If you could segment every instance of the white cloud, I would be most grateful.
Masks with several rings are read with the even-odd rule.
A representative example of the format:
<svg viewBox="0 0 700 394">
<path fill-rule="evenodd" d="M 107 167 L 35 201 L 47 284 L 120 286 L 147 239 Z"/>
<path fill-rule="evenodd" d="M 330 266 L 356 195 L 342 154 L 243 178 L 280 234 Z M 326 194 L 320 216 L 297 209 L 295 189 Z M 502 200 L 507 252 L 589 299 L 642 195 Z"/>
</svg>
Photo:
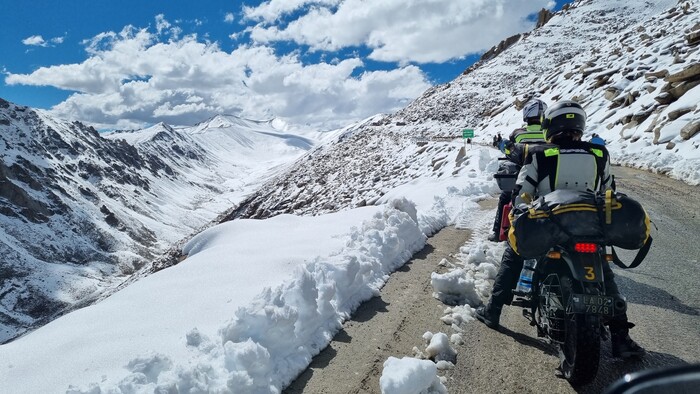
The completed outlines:
<svg viewBox="0 0 700 394">
<path fill-rule="evenodd" d="M 443 62 L 486 50 L 508 36 L 532 29 L 534 22 L 525 19 L 526 15 L 534 13 L 545 7 L 552 8 L 552 0 L 394 0 L 372 1 L 358 0 L 316 1 L 298 0 L 287 2 L 271 0 L 253 8 L 247 8 L 244 13 L 248 18 L 262 21 L 252 29 L 251 37 L 258 42 L 291 41 L 309 46 L 315 50 L 331 51 L 354 46 L 366 46 L 372 50 L 370 59 L 389 62 Z M 281 27 L 272 23 L 290 12 L 312 4 L 305 14 Z"/>
<path fill-rule="evenodd" d="M 292 122 L 335 127 L 381 112 L 390 112 L 403 106 L 430 86 L 422 70 L 407 64 L 447 61 L 487 49 L 504 37 L 532 28 L 532 22 L 523 17 L 553 4 L 547 0 L 268 0 L 255 7 L 243 7 L 243 21 L 249 21 L 249 27 L 230 33 L 229 38 L 236 41 L 248 36 L 254 41 L 231 52 L 223 51 L 216 42 L 195 35 L 183 36 L 178 22 L 172 23 L 159 13 L 151 30 L 127 26 L 119 32 L 105 32 L 83 41 L 88 57 L 83 62 L 42 67 L 29 74 L 6 73 L 5 83 L 54 87 L 77 92 L 53 108 L 58 115 L 104 125 L 123 124 L 144 124 L 164 121 L 176 124 L 191 124 L 217 113 L 232 113 L 252 117 L 281 116 Z M 302 62 L 303 47 L 288 55 L 277 54 L 269 45 L 278 41 L 288 41 L 308 45 L 312 51 L 321 51 L 318 65 Z M 335 50 L 355 47 L 372 49 L 369 59 L 400 64 L 398 68 L 385 71 L 367 71 L 359 53 L 341 56 Z M 45 46 L 62 43 L 63 36 L 46 41 L 39 35 L 24 39 L 24 44 Z M 224 22 L 233 23 L 235 14 L 225 13 Z"/>
<path fill-rule="evenodd" d="M 291 122 L 328 128 L 337 127 L 380 112 L 389 112 L 404 106 L 406 101 L 416 97 L 429 87 L 424 74 L 416 67 L 409 66 L 389 71 L 361 72 L 365 64 L 358 58 L 345 59 L 332 63 L 304 64 L 296 54 L 280 56 L 267 46 L 242 46 L 229 53 L 222 50 L 216 43 L 200 42 L 195 35 L 164 41 L 155 33 L 128 26 L 118 33 L 112 32 L 102 33 L 84 42 L 89 57 L 81 63 L 58 65 L 40 68 L 29 74 L 7 74 L 5 83 L 56 87 L 77 92 L 51 110 L 60 117 L 86 121 L 102 126 L 132 127 L 164 121 L 174 124 L 192 124 L 219 113 L 231 113 L 259 119 L 278 116 Z"/>
<path fill-rule="evenodd" d="M 167 29 L 171 27 L 171 25 L 165 18 L 163 14 L 159 14 L 155 16 L 156 23 L 156 27 L 158 34 L 161 34 L 163 30 Z"/>
<path fill-rule="evenodd" d="M 22 44 L 30 46 L 37 46 L 46 47 L 53 46 L 63 43 L 65 36 L 61 36 L 52 38 L 48 40 L 48 41 L 44 39 L 42 35 L 35 35 L 26 38 L 22 40 Z"/>
<path fill-rule="evenodd" d="M 268 22 L 272 22 L 281 18 L 286 15 L 310 5 L 317 6 L 328 6 L 333 7 L 343 2 L 343 0 L 268 0 L 255 7 L 243 6 L 244 16 L 248 19 Z"/>
<path fill-rule="evenodd" d="M 23 45 L 36 46 L 46 46 L 47 44 L 46 42 L 41 35 L 35 35 L 26 38 L 22 40 Z"/>
<path fill-rule="evenodd" d="M 169 34 L 173 38 L 179 37 L 182 32 L 182 28 L 173 25 L 167 20 L 163 14 L 159 14 L 155 16 L 157 34 L 160 35 L 165 33 Z M 196 20 L 193 22 L 198 25 L 198 21 Z"/>
</svg>

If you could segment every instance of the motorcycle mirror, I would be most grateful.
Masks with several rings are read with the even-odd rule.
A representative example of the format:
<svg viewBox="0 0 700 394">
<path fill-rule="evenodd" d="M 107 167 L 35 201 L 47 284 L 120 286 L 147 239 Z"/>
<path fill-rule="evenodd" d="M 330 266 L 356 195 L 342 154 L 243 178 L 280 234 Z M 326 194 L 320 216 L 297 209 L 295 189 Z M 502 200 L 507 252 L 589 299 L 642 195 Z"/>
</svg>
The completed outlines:
<svg viewBox="0 0 700 394">
<path fill-rule="evenodd" d="M 695 392 L 700 385 L 700 364 L 691 364 L 687 365 L 648 370 L 627 374 L 609 386 L 602 394 L 647 394 L 688 393 Z"/>
</svg>

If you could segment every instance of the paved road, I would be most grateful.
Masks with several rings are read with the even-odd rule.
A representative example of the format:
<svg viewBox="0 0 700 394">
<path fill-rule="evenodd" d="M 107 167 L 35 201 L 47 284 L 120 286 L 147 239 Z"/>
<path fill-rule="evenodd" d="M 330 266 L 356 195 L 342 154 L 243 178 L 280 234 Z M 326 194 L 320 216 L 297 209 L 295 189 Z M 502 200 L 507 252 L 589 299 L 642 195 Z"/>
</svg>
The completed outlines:
<svg viewBox="0 0 700 394">
<path fill-rule="evenodd" d="M 627 362 L 611 358 L 609 344 L 605 343 L 602 352 L 601 368 L 595 381 L 589 385 L 575 390 L 565 380 L 554 377 L 558 361 L 553 349 L 536 338 L 535 331 L 522 316 L 520 308 L 505 307 L 501 322 L 503 327 L 498 333 L 478 323 L 466 332 L 465 338 L 468 346 L 460 351 L 457 368 L 448 375 L 454 383 L 449 389 L 456 393 L 524 392 L 599 393 L 611 383 L 626 373 L 651 368 L 700 362 L 700 222 L 697 211 L 700 207 L 700 187 L 687 185 L 662 176 L 623 167 L 614 167 L 613 172 L 616 176 L 618 190 L 641 202 L 657 228 L 652 231 L 654 242 L 649 254 L 641 266 L 632 270 L 613 269 L 621 292 L 627 296 L 630 320 L 637 324 L 630 335 L 650 352 L 641 361 Z M 635 255 L 629 251 L 618 251 L 624 262 L 630 262 Z"/>
<path fill-rule="evenodd" d="M 600 371 L 595 381 L 589 385 L 575 390 L 566 381 L 555 376 L 558 361 L 554 349 L 536 337 L 535 331 L 522 316 L 520 308 L 508 307 L 504 309 L 499 332 L 492 330 L 477 322 L 468 323 L 463 334 L 465 344 L 459 346 L 456 367 L 444 374 L 449 393 L 599 393 L 612 382 L 626 373 L 649 368 L 700 362 L 700 229 L 700 187 L 689 186 L 662 176 L 626 168 L 614 167 L 618 189 L 641 202 L 648 212 L 658 230 L 653 230 L 654 243 L 644 263 L 634 270 L 625 271 L 615 268 L 618 284 L 623 294 L 627 296 L 630 320 L 638 325 L 632 331 L 632 336 L 650 352 L 640 361 L 626 362 L 610 358 L 609 344 L 604 344 Z M 446 228 L 431 239 L 429 245 L 401 270 L 392 276 L 380 296 L 364 304 L 327 349 L 315 358 L 311 366 L 284 393 L 380 393 L 378 382 L 384 360 L 389 356 L 410 356 L 414 346 L 424 349 L 419 337 L 426 331 L 450 333 L 449 329 L 439 321 L 444 306 L 431 296 L 429 281 L 430 272 L 441 270 L 436 264 L 472 238 L 468 231 Z M 491 215 L 496 201 L 488 201 L 484 206 L 484 215 Z M 621 250 L 622 261 L 631 261 L 633 254 Z"/>
</svg>

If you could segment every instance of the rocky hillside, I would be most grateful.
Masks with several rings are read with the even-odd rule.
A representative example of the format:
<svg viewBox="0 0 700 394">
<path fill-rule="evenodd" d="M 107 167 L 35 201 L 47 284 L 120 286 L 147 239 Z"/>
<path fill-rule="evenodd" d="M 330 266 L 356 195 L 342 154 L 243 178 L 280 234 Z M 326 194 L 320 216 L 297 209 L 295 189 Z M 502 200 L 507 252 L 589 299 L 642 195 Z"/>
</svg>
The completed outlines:
<svg viewBox="0 0 700 394">
<path fill-rule="evenodd" d="M 2 240 L 0 248 L 3 263 L 0 269 L 0 340 L 7 338 L 16 327 L 26 327 L 94 291 L 99 281 L 134 269 L 140 259 L 153 257 L 150 251 L 157 241 L 153 231 L 116 211 L 115 204 L 126 205 L 150 192 L 152 178 L 173 176 L 173 170 L 155 155 L 142 154 L 134 147 L 122 141 L 110 143 L 99 136 L 96 130 L 78 123 L 57 123 L 42 112 L 0 101 L 0 150 L 2 157 L 0 164 L 0 205 L 2 225 Z M 118 255 L 126 246 L 134 251 L 131 259 Z M 96 278 L 79 284 L 75 283 L 75 276 Z"/>
<path fill-rule="evenodd" d="M 0 100 L 0 343 L 68 309 L 89 301 L 117 285 L 179 241 L 195 233 L 237 202 L 267 176 L 305 152 L 315 143 L 313 139 L 292 134 L 282 125 L 221 116 L 191 128 L 175 129 L 165 124 L 159 124 L 145 130 L 120 132 L 104 135 L 78 122 L 66 122 L 52 118 L 44 112 Z"/>
<path fill-rule="evenodd" d="M 420 145 L 416 142 L 460 137 L 463 127 L 476 129 L 476 143 L 490 144 L 492 136 L 499 132 L 506 134 L 522 124 L 520 110 L 527 99 L 535 95 L 551 103 L 561 99 L 574 99 L 582 103 L 589 114 L 589 133 L 597 132 L 607 140 L 615 161 L 644 168 L 665 168 L 658 161 L 683 162 L 680 172 L 668 174 L 683 180 L 688 173 L 700 172 L 700 141 L 696 135 L 700 121 L 700 88 L 695 88 L 700 82 L 699 10 L 697 1 L 580 0 L 551 16 L 541 17 L 543 24 L 531 32 L 508 39 L 485 54 L 483 58 L 450 83 L 433 87 L 404 109 L 392 115 L 374 118 L 346 129 L 333 143 L 316 149 L 285 173 L 265 184 L 258 193 L 244 202 L 228 219 L 245 217 L 262 218 L 282 213 L 315 214 L 376 202 L 387 190 L 412 180 L 418 166 L 431 166 L 436 177 L 454 176 L 441 170 L 446 154 L 437 144 Z M 660 143 L 667 151 L 658 154 Z"/>
</svg>

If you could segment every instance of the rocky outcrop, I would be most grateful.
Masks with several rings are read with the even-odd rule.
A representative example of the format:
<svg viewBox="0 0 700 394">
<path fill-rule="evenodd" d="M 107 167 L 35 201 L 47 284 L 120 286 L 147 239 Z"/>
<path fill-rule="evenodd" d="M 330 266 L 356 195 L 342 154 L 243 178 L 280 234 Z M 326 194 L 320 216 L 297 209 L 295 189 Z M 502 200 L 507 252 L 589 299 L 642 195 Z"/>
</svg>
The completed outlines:
<svg viewBox="0 0 700 394">
<path fill-rule="evenodd" d="M 663 105 L 666 105 L 675 102 L 692 89 L 699 85 L 700 85 L 700 63 L 695 63 L 690 65 L 681 71 L 674 74 L 665 76 L 663 80 L 667 82 L 661 89 L 660 94 L 654 99 Z"/>
<path fill-rule="evenodd" d="M 680 134 L 681 138 L 685 140 L 688 140 L 694 137 L 699 131 L 700 133 L 700 120 L 696 120 L 689 123 L 681 129 Z"/>
<path fill-rule="evenodd" d="M 700 79 L 700 63 L 694 63 L 687 67 L 681 71 L 671 75 L 666 76 L 664 79 L 666 82 L 673 83 L 686 82 L 695 80 Z"/>
<path fill-rule="evenodd" d="M 539 28 L 543 26 L 551 19 L 554 14 L 548 10 L 544 8 L 542 8 L 538 13 L 537 19 L 536 28 Z"/>
<path fill-rule="evenodd" d="M 517 34 L 509 37 L 502 41 L 497 45 L 493 47 L 487 51 L 481 56 L 480 61 L 485 62 L 494 58 L 514 44 L 520 40 L 523 34 Z"/>
</svg>

